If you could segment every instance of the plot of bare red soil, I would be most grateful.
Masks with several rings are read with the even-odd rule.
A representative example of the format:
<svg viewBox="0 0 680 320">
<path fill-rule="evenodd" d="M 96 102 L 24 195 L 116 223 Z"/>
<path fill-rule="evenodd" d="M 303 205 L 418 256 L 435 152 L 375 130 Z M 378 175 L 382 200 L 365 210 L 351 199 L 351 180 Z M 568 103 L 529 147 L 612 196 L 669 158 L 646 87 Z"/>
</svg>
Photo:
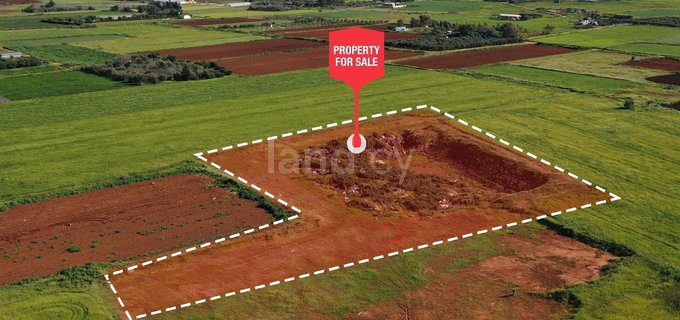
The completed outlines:
<svg viewBox="0 0 680 320">
<path fill-rule="evenodd" d="M 270 40 L 265 40 L 236 43 L 231 43 L 214 45 L 197 47 L 162 50 L 158 53 L 165 55 L 173 55 L 183 59 L 194 60 L 211 60 L 247 56 L 261 55 L 265 53 L 272 52 L 296 50 L 323 47 L 326 45 L 320 42 L 292 39 L 274 39 Z"/>
<path fill-rule="evenodd" d="M 673 74 L 657 76 L 646 78 L 646 80 L 651 81 L 656 83 L 673 85 L 680 86 L 680 73 L 675 73 Z"/>
<path fill-rule="evenodd" d="M 455 69 L 495 63 L 506 61 L 511 61 L 573 52 L 573 49 L 551 46 L 532 44 L 526 44 L 524 45 L 517 45 L 478 50 L 466 51 L 461 52 L 407 60 L 402 60 L 397 64 L 433 69 Z"/>
<path fill-rule="evenodd" d="M 655 69 L 669 71 L 680 71 L 680 60 L 665 58 L 652 58 L 648 59 L 631 61 L 626 62 L 625 65 Z"/>
<path fill-rule="evenodd" d="M 571 239 L 557 235 L 548 231 L 541 231 L 527 236 L 515 235 L 505 235 L 499 238 L 496 245 L 500 245 L 501 254 L 483 260 L 453 274 L 446 271 L 445 267 L 459 257 L 443 257 L 425 267 L 427 274 L 435 278 L 422 287 L 405 293 L 403 297 L 345 315 L 350 319 L 535 319 L 549 319 L 566 318 L 570 312 L 563 304 L 538 297 L 529 293 L 545 292 L 595 280 L 599 277 L 599 270 L 615 257 Z"/>
<path fill-rule="evenodd" d="M 38 276 L 57 272 L 68 266 L 82 265 L 95 261 L 110 261 L 162 250 L 168 250 L 185 243 L 232 232 L 237 229 L 271 221 L 271 215 L 251 201 L 243 200 L 226 189 L 214 186 L 211 177 L 186 174 L 122 186 L 18 206 L 0 214 L 0 271 L 0 285 L 16 281 L 29 276 Z"/>
<path fill-rule="evenodd" d="M 222 66 L 238 74 L 247 75 L 259 75 L 284 72 L 289 71 L 324 67 L 328 67 L 328 47 L 324 47 L 315 49 L 293 52 L 281 52 L 267 55 L 243 57 L 219 60 L 218 63 Z M 422 53 L 414 52 L 387 50 L 385 52 L 385 60 L 391 60 L 405 58 L 419 55 Z"/>
<path fill-rule="evenodd" d="M 226 24 L 243 23 L 249 23 L 262 22 L 264 19 L 254 18 L 237 17 L 233 18 L 213 19 L 192 20 L 188 21 L 177 22 L 176 24 L 180 25 L 189 26 L 195 26 L 218 25 Z"/>
<path fill-rule="evenodd" d="M 459 128 L 439 115 L 418 112 L 362 122 L 362 130 L 368 141 L 367 152 L 350 162 L 346 153 L 326 160 L 338 162 L 336 168 L 353 170 L 328 170 L 323 159 L 337 152 L 346 151 L 345 141 L 353 128 L 347 126 L 276 140 L 273 146 L 263 143 L 208 155 L 208 159 L 218 164 L 303 210 L 300 219 L 247 236 L 224 242 L 220 245 L 111 277 L 112 281 L 133 316 L 247 288 L 339 265 L 467 233 L 607 198 L 602 194 L 548 167 Z M 405 174 L 400 169 L 410 154 L 412 158 Z"/>
</svg>

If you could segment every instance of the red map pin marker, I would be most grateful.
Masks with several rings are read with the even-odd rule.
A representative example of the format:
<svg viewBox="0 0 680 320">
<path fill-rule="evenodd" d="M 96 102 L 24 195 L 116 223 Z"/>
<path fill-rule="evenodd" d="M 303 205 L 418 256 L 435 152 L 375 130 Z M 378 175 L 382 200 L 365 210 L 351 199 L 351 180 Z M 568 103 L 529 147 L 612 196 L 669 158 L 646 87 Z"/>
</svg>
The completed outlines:
<svg viewBox="0 0 680 320">
<path fill-rule="evenodd" d="M 366 148 L 366 140 L 359 132 L 359 94 L 362 87 L 369 82 L 384 77 L 384 33 L 379 31 L 361 28 L 350 28 L 329 33 L 329 76 L 333 78 L 344 82 L 352 88 L 354 93 L 354 133 L 348 140 L 348 149 L 355 153 L 360 153 Z"/>
</svg>

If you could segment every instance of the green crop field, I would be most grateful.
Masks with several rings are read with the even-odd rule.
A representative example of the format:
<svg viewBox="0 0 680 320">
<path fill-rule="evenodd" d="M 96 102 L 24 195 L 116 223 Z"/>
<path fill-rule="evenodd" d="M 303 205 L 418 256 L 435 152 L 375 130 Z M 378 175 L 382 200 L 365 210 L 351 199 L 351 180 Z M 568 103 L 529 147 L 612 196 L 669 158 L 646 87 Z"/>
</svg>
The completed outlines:
<svg viewBox="0 0 680 320">
<path fill-rule="evenodd" d="M 13 47 L 13 49 L 36 56 L 48 61 L 63 63 L 88 64 L 99 64 L 112 59 L 117 56 L 114 54 L 92 49 L 64 44 L 60 45 L 51 45 L 32 47 Z"/>
<path fill-rule="evenodd" d="M 664 74 L 668 73 L 665 71 L 652 69 L 627 66 L 622 64 L 630 61 L 631 56 L 629 54 L 595 51 L 587 50 L 589 51 L 580 51 L 564 55 L 556 55 L 510 62 L 512 64 L 562 71 L 581 74 L 592 75 L 610 78 L 614 78 L 643 83 L 650 84 L 645 78 Z"/>
<path fill-rule="evenodd" d="M 552 44 L 602 48 L 616 48 L 621 49 L 621 45 L 633 45 L 643 43 L 648 43 L 674 45 L 680 45 L 680 36 L 677 31 L 677 28 L 649 26 L 613 25 L 615 26 L 584 30 L 563 34 L 551 35 L 534 39 L 539 42 Z M 655 47 L 650 54 L 663 54 L 674 55 L 677 53 L 675 49 L 664 52 L 659 52 L 661 47 Z M 641 47 L 634 50 L 638 52 L 648 52 L 641 50 L 645 47 Z"/>
<path fill-rule="evenodd" d="M 629 89 L 640 85 L 627 80 L 607 78 L 596 76 L 577 74 L 560 71 L 542 69 L 533 67 L 528 67 L 504 64 L 467 69 L 468 71 L 479 74 L 499 77 L 539 84 L 553 86 L 581 91 L 597 92 L 610 91 L 618 91 L 624 89 Z"/>
<path fill-rule="evenodd" d="M 36 73 L 1 78 L 0 85 L 0 95 L 8 98 L 11 100 L 18 100 L 65 95 L 87 92 L 106 90 L 122 87 L 124 85 L 105 78 L 76 71 L 63 70 L 54 72 Z"/>
<path fill-rule="evenodd" d="M 39 33 L 34 30 L 6 31 L 0 31 L 0 45 L 9 46 L 35 46 L 67 43 L 113 53 L 127 53 L 214 44 L 264 39 L 260 36 L 224 31 L 203 30 L 194 28 L 184 28 L 145 22 L 117 22 L 98 24 L 97 28 L 91 29 L 41 29 Z"/>
<path fill-rule="evenodd" d="M 553 0 L 543 0 L 541 1 L 532 1 L 525 3 L 521 3 L 516 5 L 529 9 L 542 8 L 565 8 L 574 7 L 599 11 L 600 13 L 630 15 L 637 17 L 653 17 L 676 16 L 680 15 L 680 5 L 677 1 L 671 0 L 628 0 L 606 1 L 594 1 L 590 2 L 582 1 L 575 3 L 575 1 L 561 1 L 558 3 Z"/>
</svg>

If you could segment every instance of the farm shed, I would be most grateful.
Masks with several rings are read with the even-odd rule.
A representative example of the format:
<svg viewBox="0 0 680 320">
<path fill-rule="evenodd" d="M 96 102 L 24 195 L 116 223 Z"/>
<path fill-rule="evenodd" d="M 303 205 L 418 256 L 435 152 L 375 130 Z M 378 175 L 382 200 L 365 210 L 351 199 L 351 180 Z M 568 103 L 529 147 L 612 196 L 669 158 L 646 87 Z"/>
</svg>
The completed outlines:
<svg viewBox="0 0 680 320">
<path fill-rule="evenodd" d="M 521 20 L 521 15 L 517 14 L 499 14 L 498 17 L 498 19 L 505 20 L 510 20 L 517 21 Z"/>
<path fill-rule="evenodd" d="M 231 2 L 233 3 L 229 3 L 228 6 L 233 8 L 234 7 L 247 7 L 251 5 L 251 2 Z"/>
<path fill-rule="evenodd" d="M 22 55 L 22 53 L 3 48 L 0 48 L 0 58 L 4 59 L 15 58 L 20 58 Z"/>
</svg>

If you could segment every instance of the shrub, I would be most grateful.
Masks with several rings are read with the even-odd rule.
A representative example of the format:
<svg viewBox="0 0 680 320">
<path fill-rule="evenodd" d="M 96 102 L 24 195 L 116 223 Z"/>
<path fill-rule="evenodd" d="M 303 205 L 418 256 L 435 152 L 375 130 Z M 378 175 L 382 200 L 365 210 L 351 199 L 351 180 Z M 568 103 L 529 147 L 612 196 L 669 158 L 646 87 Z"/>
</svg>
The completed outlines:
<svg viewBox="0 0 680 320">
<path fill-rule="evenodd" d="M 624 104 L 623 108 L 629 110 L 633 110 L 634 108 L 634 100 L 631 98 L 625 98 L 624 103 Z"/>
<path fill-rule="evenodd" d="M 75 245 L 71 245 L 66 251 L 70 253 L 76 253 L 81 251 L 83 250 L 79 247 Z"/>
</svg>

